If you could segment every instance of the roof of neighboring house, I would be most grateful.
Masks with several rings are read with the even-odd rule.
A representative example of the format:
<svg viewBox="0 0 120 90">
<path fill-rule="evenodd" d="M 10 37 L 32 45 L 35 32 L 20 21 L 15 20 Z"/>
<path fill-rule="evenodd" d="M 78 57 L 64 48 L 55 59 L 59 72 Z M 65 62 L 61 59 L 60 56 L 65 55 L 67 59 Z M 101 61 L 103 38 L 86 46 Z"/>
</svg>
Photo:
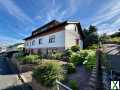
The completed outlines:
<svg viewBox="0 0 120 90">
<path fill-rule="evenodd" d="M 56 20 L 54 20 L 50 22 L 39 28 L 32 32 L 32 35 L 28 37 L 24 38 L 24 40 L 27 40 L 33 38 L 37 36 L 39 36 L 40 33 L 46 32 L 55 28 L 59 27 L 72 23 L 77 24 L 77 25 L 79 29 L 78 28 L 80 35 L 81 33 L 82 38 L 84 38 L 84 33 L 83 35 L 82 29 L 80 23 L 81 22 L 68 21 L 60 22 Z"/>
<path fill-rule="evenodd" d="M 13 45 L 11 45 L 7 48 L 17 47 L 16 46 L 24 44 L 25 43 L 17 43 Z"/>
</svg>

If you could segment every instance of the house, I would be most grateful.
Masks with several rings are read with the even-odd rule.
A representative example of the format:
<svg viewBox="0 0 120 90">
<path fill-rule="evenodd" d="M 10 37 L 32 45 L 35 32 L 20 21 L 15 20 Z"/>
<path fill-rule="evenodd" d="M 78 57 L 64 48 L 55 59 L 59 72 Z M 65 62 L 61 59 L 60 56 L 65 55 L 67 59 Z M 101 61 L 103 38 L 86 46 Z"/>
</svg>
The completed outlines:
<svg viewBox="0 0 120 90">
<path fill-rule="evenodd" d="M 83 40 L 84 36 L 79 22 L 69 21 L 60 22 L 55 20 L 52 21 L 47 24 L 46 24 L 43 26 L 32 32 L 31 36 L 27 37 L 23 40 L 25 40 L 25 49 L 26 53 L 37 53 L 48 54 L 49 52 L 56 51 L 64 51 L 66 49 L 71 48 L 71 46 L 78 45 L 81 47 L 79 48 L 83 48 Z"/>
<path fill-rule="evenodd" d="M 8 47 L 7 48 L 7 52 L 16 51 L 20 51 L 24 49 L 24 43 L 17 43 L 13 45 L 11 45 Z"/>
<path fill-rule="evenodd" d="M 5 52 L 6 52 L 7 48 L 3 46 L 1 47 L 0 48 L 0 53 Z"/>
</svg>

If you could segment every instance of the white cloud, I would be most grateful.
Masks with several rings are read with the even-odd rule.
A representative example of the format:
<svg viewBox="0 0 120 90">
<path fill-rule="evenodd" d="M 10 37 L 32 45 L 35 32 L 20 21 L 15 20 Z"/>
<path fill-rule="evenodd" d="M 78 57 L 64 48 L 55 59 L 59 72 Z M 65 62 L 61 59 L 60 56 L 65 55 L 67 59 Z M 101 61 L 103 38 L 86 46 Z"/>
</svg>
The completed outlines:
<svg viewBox="0 0 120 90">
<path fill-rule="evenodd" d="M 79 8 L 78 7 L 82 4 L 80 3 L 84 1 L 80 0 L 68 0 L 67 4 L 67 8 L 65 5 L 65 8 L 61 10 L 62 6 L 62 5 L 55 0 L 52 0 L 52 4 L 50 9 L 49 7 L 49 10 L 47 12 L 47 16 L 45 21 L 47 22 L 53 19 L 63 20 L 63 19 L 71 17 L 74 13 L 76 13 Z"/>
<path fill-rule="evenodd" d="M 102 23 L 102 22 L 110 20 L 117 16 L 119 13 L 120 15 L 120 1 L 118 0 L 111 0 L 110 2 L 109 0 L 109 4 L 108 2 L 106 6 L 106 4 L 104 5 L 103 6 L 100 10 L 99 9 L 95 17 L 93 17 L 93 24 L 97 25 L 98 24 Z"/>
<path fill-rule="evenodd" d="M 118 0 L 110 0 L 112 1 L 108 1 L 110 2 L 106 4 L 108 5 L 103 5 L 103 7 L 99 10 L 98 11 L 95 17 L 93 17 L 92 24 L 97 26 L 99 30 L 99 32 L 98 30 L 99 34 L 106 33 L 110 34 L 115 32 L 119 29 L 117 28 L 120 28 L 120 18 L 119 20 L 120 16 L 119 17 L 120 13 L 120 1 Z"/>
<path fill-rule="evenodd" d="M 0 35 L 0 46 L 7 46 L 20 42 L 24 42 L 22 40 L 13 38 L 12 37 L 4 36 Z"/>
<path fill-rule="evenodd" d="M 0 5 L 1 5 L 7 10 L 9 14 L 15 17 L 19 20 L 23 22 L 27 22 L 25 21 L 29 22 L 33 22 L 32 19 L 25 14 L 14 2 L 15 1 L 9 0 L 0 0 Z"/>
</svg>

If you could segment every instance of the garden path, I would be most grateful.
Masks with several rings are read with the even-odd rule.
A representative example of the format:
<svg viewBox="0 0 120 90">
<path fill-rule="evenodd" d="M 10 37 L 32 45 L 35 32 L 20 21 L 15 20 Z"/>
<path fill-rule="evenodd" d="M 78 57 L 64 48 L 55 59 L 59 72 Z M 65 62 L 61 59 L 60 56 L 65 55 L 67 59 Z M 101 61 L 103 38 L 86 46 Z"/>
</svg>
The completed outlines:
<svg viewBox="0 0 120 90">
<path fill-rule="evenodd" d="M 88 82 L 90 73 L 87 71 L 86 70 L 84 66 L 82 65 L 78 66 L 77 65 L 76 72 L 72 74 L 70 74 L 68 78 L 70 79 L 68 80 L 76 80 L 78 84 L 79 90 L 86 90 L 88 86 Z"/>
</svg>

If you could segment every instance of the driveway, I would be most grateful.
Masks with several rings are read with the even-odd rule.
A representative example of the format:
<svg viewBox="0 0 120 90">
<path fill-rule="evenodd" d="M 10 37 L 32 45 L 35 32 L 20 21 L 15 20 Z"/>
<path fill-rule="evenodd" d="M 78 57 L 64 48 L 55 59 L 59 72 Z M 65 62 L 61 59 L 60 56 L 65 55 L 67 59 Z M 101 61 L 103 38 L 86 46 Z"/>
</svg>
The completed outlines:
<svg viewBox="0 0 120 90">
<path fill-rule="evenodd" d="M 22 81 L 17 78 L 17 75 L 14 71 L 13 73 L 9 67 L 8 62 L 7 64 L 7 59 L 3 57 L 0 57 L 0 90 L 33 90 L 28 87 L 26 88 L 27 87 L 20 82 Z"/>
</svg>

